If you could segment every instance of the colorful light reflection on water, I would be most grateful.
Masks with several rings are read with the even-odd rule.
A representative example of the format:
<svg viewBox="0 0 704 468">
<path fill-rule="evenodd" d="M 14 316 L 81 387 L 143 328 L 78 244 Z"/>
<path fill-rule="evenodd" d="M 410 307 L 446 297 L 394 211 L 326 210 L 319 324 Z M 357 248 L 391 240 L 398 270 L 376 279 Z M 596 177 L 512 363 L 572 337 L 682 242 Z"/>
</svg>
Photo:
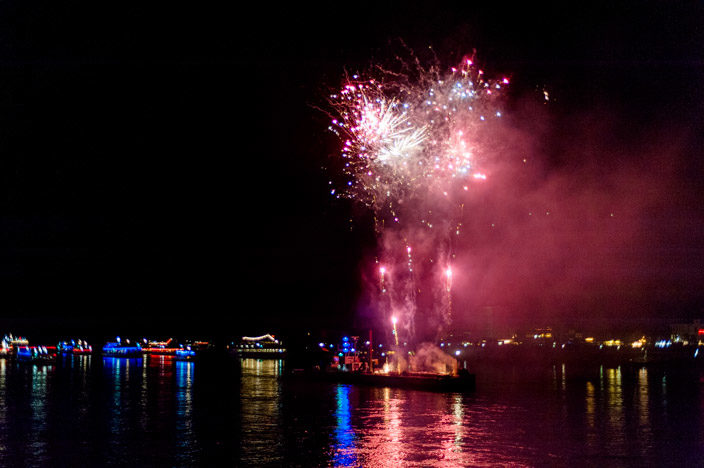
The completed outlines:
<svg viewBox="0 0 704 468">
<path fill-rule="evenodd" d="M 167 357 L 127 359 L 81 356 L 66 359 L 52 366 L 37 366 L 0 359 L 0 466 L 76 465 L 107 466 L 131 462 L 152 466 L 226 465 L 231 466 L 390 466 L 698 465 L 704 453 L 704 371 L 665 371 L 656 369 L 600 368 L 578 372 L 566 366 L 523 369 L 519 366 L 478 370 L 478 392 L 469 395 L 434 393 L 286 380 L 282 361 L 262 360 L 183 362 Z"/>
<path fill-rule="evenodd" d="M 645 369 L 603 368 L 575 371 L 565 365 L 539 369 L 488 369 L 477 393 L 472 395 L 417 392 L 397 389 L 334 385 L 329 388 L 309 386 L 292 389 L 302 393 L 315 389 L 318 399 L 318 431 L 324 431 L 325 413 L 334 415 L 327 430 L 332 436 L 329 464 L 336 466 L 531 466 L 574 464 L 581 465 L 640 465 L 652 463 L 691 463 L 704 453 L 703 414 L 687 410 L 689 404 L 704 405 L 704 388 L 696 376 Z M 297 430 L 315 430 L 311 424 Z M 670 378 L 666 391 L 661 382 Z M 687 435 L 678 434 L 686 426 Z M 676 400 L 670 396 L 674 390 L 677 394 Z M 293 396 L 283 395 L 284 400 Z"/>
<path fill-rule="evenodd" d="M 337 408 L 335 413 L 337 420 L 335 431 L 336 444 L 334 450 L 335 456 L 333 461 L 335 466 L 357 466 L 356 450 L 355 445 L 355 434 L 351 424 L 351 411 L 349 398 L 350 390 L 350 385 L 337 385 L 336 396 Z"/>
</svg>

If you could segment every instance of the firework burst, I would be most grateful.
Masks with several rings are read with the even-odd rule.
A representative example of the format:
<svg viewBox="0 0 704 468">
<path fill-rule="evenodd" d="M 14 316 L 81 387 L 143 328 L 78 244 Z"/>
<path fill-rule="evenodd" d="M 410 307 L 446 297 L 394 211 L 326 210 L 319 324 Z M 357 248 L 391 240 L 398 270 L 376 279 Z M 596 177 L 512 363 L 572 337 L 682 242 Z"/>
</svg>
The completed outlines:
<svg viewBox="0 0 704 468">
<path fill-rule="evenodd" d="M 483 131 L 488 121 L 502 117 L 500 106 L 504 90 L 510 82 L 507 78 L 489 80 L 470 58 L 465 58 L 459 66 L 441 73 L 436 65 L 426 69 L 415 61 L 413 66 L 404 65 L 402 74 L 376 67 L 374 75 L 365 78 L 358 75 L 347 77 L 341 89 L 329 96 L 332 119 L 329 127 L 342 141 L 341 152 L 343 186 L 331 189 L 332 195 L 353 199 L 371 208 L 374 212 L 378 234 L 382 237 L 380 257 L 387 267 L 381 272 L 384 297 L 378 304 L 386 319 L 390 314 L 405 320 L 407 330 L 412 330 L 418 289 L 412 245 L 431 245 L 423 252 L 433 264 L 448 263 L 454 256 L 451 235 L 460 236 L 462 202 L 455 195 L 468 190 L 470 183 L 486 181 L 487 175 L 481 168 L 488 143 Z M 449 302 L 436 307 L 449 320 L 451 295 L 450 286 L 451 276 L 446 276 L 444 284 L 437 287 L 439 302 Z M 402 248 L 406 258 L 401 262 Z"/>
<path fill-rule="evenodd" d="M 379 70 L 379 78 L 362 79 L 357 74 L 347 81 L 340 91 L 330 96 L 330 103 L 335 115 L 329 128 L 343 140 L 341 155 L 344 161 L 345 186 L 335 194 L 358 200 L 377 210 L 393 206 L 404 200 L 441 193 L 446 195 L 458 181 L 486 179 L 485 175 L 479 171 L 482 149 L 477 137 L 480 127 L 489 119 L 502 116 L 497 104 L 509 79 L 485 80 L 483 71 L 474 67 L 472 59 L 465 59 L 460 68 L 453 68 L 443 75 L 434 68 L 427 70 L 418 67 L 414 80 L 410 76 Z"/>
</svg>

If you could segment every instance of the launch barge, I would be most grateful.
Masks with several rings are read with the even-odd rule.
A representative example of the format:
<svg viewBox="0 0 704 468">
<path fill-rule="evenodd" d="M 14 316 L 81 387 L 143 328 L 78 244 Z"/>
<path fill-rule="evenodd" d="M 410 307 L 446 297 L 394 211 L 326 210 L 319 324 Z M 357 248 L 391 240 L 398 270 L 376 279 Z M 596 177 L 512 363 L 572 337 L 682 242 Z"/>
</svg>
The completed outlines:
<svg viewBox="0 0 704 468">
<path fill-rule="evenodd" d="M 460 371 L 457 375 L 426 373 L 372 373 L 366 372 L 321 371 L 317 372 L 295 372 L 290 376 L 297 378 L 336 383 L 398 388 L 442 392 L 459 392 L 466 393 L 476 391 L 476 382 L 475 375 L 465 371 Z"/>
</svg>

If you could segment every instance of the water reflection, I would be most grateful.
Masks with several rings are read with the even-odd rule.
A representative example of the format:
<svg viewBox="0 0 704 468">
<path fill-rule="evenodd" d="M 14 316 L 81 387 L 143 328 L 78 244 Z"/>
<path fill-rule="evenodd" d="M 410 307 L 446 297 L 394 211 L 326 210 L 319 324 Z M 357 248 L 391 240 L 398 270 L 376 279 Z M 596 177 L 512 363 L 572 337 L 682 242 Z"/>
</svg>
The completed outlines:
<svg viewBox="0 0 704 468">
<path fill-rule="evenodd" d="M 176 409 L 176 441 L 178 449 L 178 459 L 183 462 L 187 461 L 194 450 L 193 441 L 194 437 L 193 428 L 193 375 L 194 363 L 185 361 L 176 361 L 175 366 L 175 373 L 176 385 L 175 389 Z"/>
<path fill-rule="evenodd" d="M 594 431 L 595 427 L 596 408 L 595 393 L 595 386 L 591 381 L 587 381 L 586 384 L 585 409 L 586 422 L 589 429 Z"/>
<path fill-rule="evenodd" d="M 177 405 L 178 393 L 178 387 L 174 385 L 174 369 L 175 359 L 173 356 L 161 355 L 150 355 L 147 360 L 147 379 L 149 387 L 147 408 L 148 412 L 148 430 L 152 429 L 163 431 L 168 434 L 173 433 L 174 428 L 166 426 L 167 422 L 174 417 L 174 409 Z"/>
<path fill-rule="evenodd" d="M 652 423 L 650 416 L 650 395 L 648 379 L 648 369 L 644 367 L 638 371 L 638 388 L 637 392 L 638 398 L 638 406 L 639 435 L 639 439 L 644 441 L 649 444 L 652 438 L 652 431 L 651 427 Z"/>
<path fill-rule="evenodd" d="M 7 364 L 8 360 L 5 358 L 0 358 L 0 427 L 7 427 L 8 421 L 8 406 L 7 375 Z M 0 431 L 0 453 L 4 453 L 8 448 L 8 442 L 5 431 Z"/>
<path fill-rule="evenodd" d="M 45 428 L 47 412 L 48 375 L 54 370 L 53 366 L 37 365 L 31 365 L 31 372 L 30 403 L 30 431 L 26 435 L 28 440 L 29 460 L 30 464 L 35 464 L 44 459 L 47 449 L 47 442 L 45 438 L 40 435 Z"/>
<path fill-rule="evenodd" d="M 355 435 L 351 423 L 351 413 L 349 397 L 350 389 L 350 385 L 338 385 L 337 389 L 336 398 L 337 408 L 335 413 L 337 420 L 337 425 L 335 429 L 335 435 L 336 445 L 334 449 L 335 456 L 333 461 L 335 466 L 355 466 L 357 463 L 357 458 L 355 452 Z"/>
<path fill-rule="evenodd" d="M 194 363 L 177 361 L 171 356 L 158 355 L 135 359 L 117 358 L 103 358 L 103 372 L 109 383 L 107 389 L 109 430 L 107 451 L 110 458 L 127 449 L 140 451 L 156 465 L 190 465 L 198 455 L 199 446 L 193 426 Z M 167 451 L 153 451 L 153 447 L 172 447 Z"/>
<path fill-rule="evenodd" d="M 654 435 L 659 423 L 652 418 L 654 399 L 650 383 L 653 378 L 648 369 L 598 368 L 586 371 L 558 365 L 551 374 L 553 385 L 503 383 L 474 395 L 430 393 L 385 388 L 379 389 L 342 385 L 334 386 L 334 425 L 331 429 L 332 439 L 330 463 L 335 466 L 387 466 L 410 465 L 428 466 L 511 465 L 599 464 L 603 462 L 620 464 L 640 463 L 659 453 Z"/>
<path fill-rule="evenodd" d="M 283 360 L 241 359 L 241 383 L 240 387 L 241 403 L 240 418 L 242 463 L 255 465 L 268 464 L 280 464 L 283 456 L 283 430 L 280 419 L 281 385 L 279 378 L 283 370 Z"/>
<path fill-rule="evenodd" d="M 464 409 L 463 399 L 461 395 L 457 394 L 452 396 L 453 420 L 454 428 L 455 432 L 453 442 L 453 451 L 459 451 L 463 437 L 463 431 Z"/>
<path fill-rule="evenodd" d="M 81 357 L 61 361 L 55 366 L 34 366 L 0 359 L 0 466 L 92 466 L 123 465 L 132 461 L 148 466 L 407 466 L 619 466 L 662 465 L 699 466 L 704 455 L 704 371 L 628 367 L 582 369 L 559 365 L 521 373 L 513 368 L 482 372 L 477 392 L 468 395 L 302 381 L 289 382 L 282 377 L 283 362 L 271 360 L 181 362 L 170 358 L 138 359 Z"/>
<path fill-rule="evenodd" d="M 623 443 L 625 419 L 623 401 L 622 374 L 620 367 L 608 369 L 606 373 L 606 396 L 607 422 L 604 433 L 605 449 L 614 455 L 623 456 Z"/>
<path fill-rule="evenodd" d="M 381 451 L 384 455 L 391 454 L 391 460 L 396 461 L 396 457 L 401 453 L 401 411 L 400 407 L 401 403 L 399 399 L 394 397 L 390 388 L 383 388 L 384 410 L 383 414 L 384 418 L 384 427 L 386 434 L 385 439 L 389 446 L 386 450 Z M 380 462 L 383 460 L 376 460 Z"/>
<path fill-rule="evenodd" d="M 133 394 L 134 387 L 130 384 L 135 378 L 133 374 L 139 374 L 144 363 L 142 358 L 129 358 L 103 357 L 103 371 L 108 381 L 108 414 L 107 423 L 108 433 L 105 440 L 108 459 L 118 459 L 129 445 L 133 407 L 139 403 L 139 399 L 134 399 Z"/>
</svg>

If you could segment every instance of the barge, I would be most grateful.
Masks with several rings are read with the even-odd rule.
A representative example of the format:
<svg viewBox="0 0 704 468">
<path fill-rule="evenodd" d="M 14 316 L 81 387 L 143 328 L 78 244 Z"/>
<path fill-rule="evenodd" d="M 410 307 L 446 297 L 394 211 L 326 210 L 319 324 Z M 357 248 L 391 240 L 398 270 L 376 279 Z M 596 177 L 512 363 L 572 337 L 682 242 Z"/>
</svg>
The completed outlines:
<svg viewBox="0 0 704 468">
<path fill-rule="evenodd" d="M 289 375 L 295 379 L 302 379 L 334 383 L 396 388 L 443 392 L 456 392 L 467 393 L 476 391 L 476 379 L 474 374 L 461 370 L 456 375 L 450 374 L 440 374 L 420 372 L 412 373 L 390 373 L 352 372 L 338 371 L 294 372 Z"/>
</svg>

